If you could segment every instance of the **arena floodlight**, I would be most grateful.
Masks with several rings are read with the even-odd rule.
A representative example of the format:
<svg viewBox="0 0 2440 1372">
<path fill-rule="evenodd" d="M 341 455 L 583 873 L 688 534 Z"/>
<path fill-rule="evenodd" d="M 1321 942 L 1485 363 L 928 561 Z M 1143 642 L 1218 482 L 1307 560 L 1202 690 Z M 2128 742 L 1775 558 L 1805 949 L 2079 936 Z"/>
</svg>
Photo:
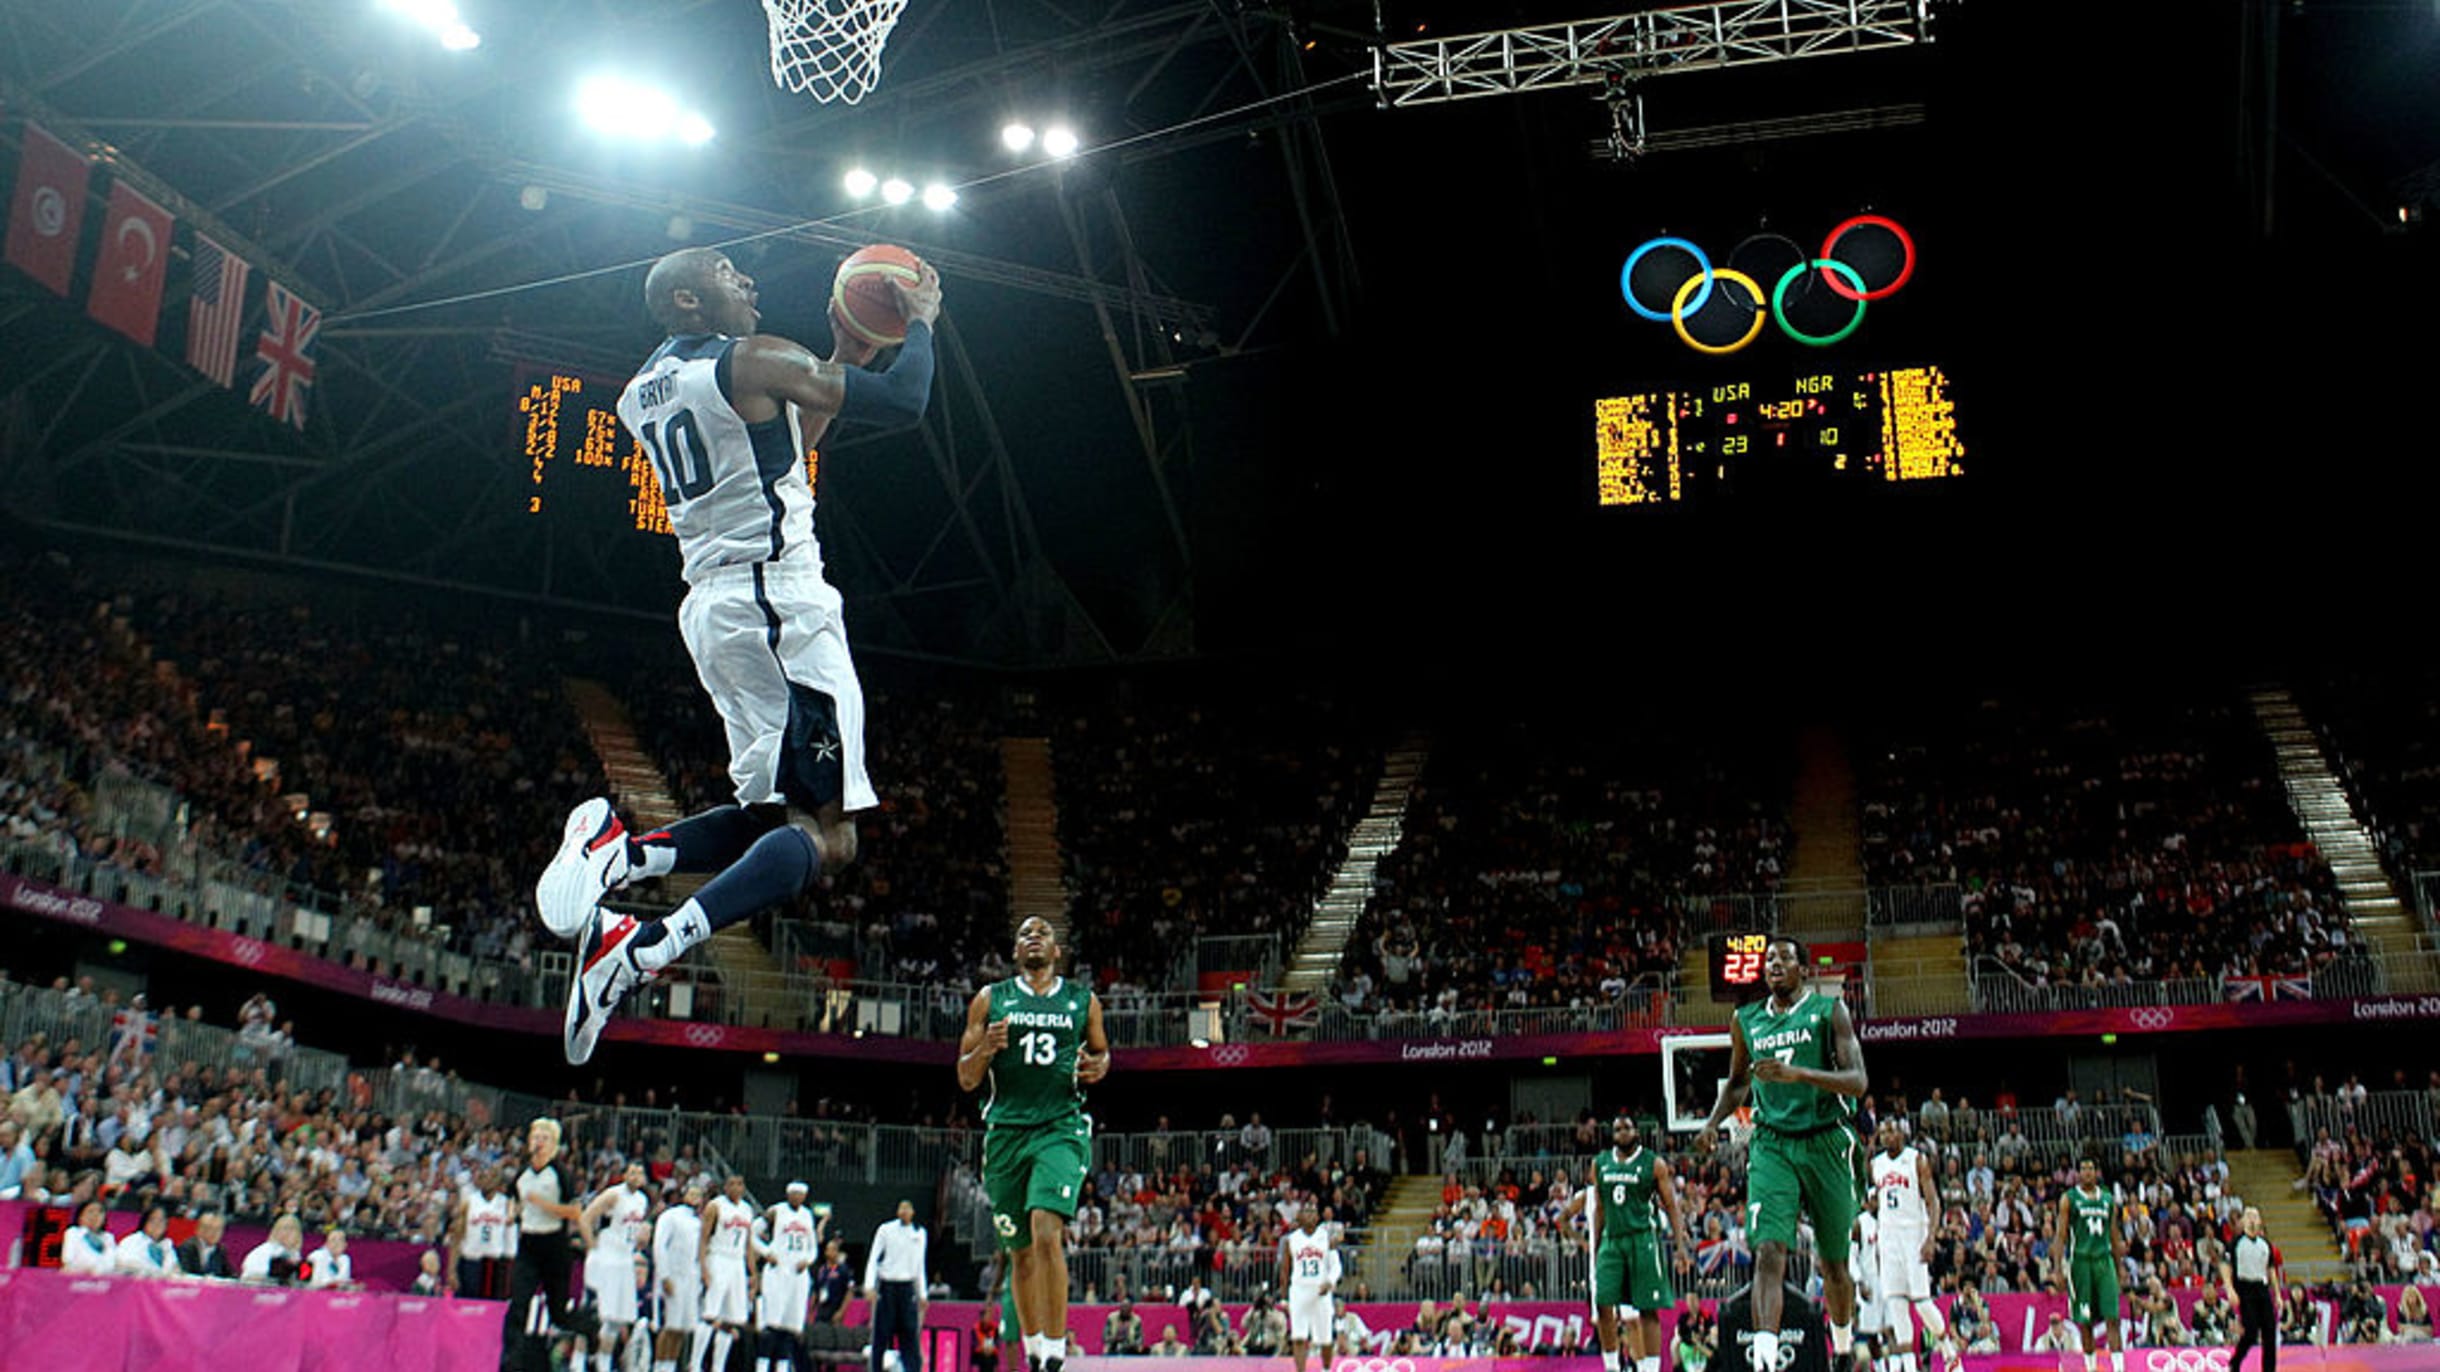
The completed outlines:
<svg viewBox="0 0 2440 1372">
<path fill-rule="evenodd" d="M 1047 154 L 1055 158 L 1066 158 L 1074 156 L 1080 147 L 1080 138 L 1073 129 L 1065 125 L 1055 125 L 1042 134 L 1042 147 Z"/>
<path fill-rule="evenodd" d="M 843 178 L 843 186 L 848 194 L 858 199 L 863 199 L 872 195 L 880 182 L 874 173 L 862 167 L 856 167 L 849 170 Z"/>
<path fill-rule="evenodd" d="M 882 183 L 880 190 L 884 201 L 892 206 L 904 204 L 914 196 L 916 188 L 901 178 L 893 177 Z"/>
<path fill-rule="evenodd" d="M 934 182 L 924 188 L 921 199 L 925 208 L 937 213 L 944 213 L 954 207 L 958 198 L 954 189 L 943 183 Z"/>
<path fill-rule="evenodd" d="M 652 141 L 678 141 L 698 147 L 714 137 L 714 128 L 702 113 L 684 108 L 671 93 L 614 75 L 595 75 L 580 83 L 576 99 L 577 112 L 589 128 L 606 135 Z"/>
<path fill-rule="evenodd" d="M 1036 131 L 1029 125 L 1021 121 L 1011 121 L 1001 129 L 1001 142 L 1010 153 L 1022 154 L 1031 148 L 1036 140 Z"/>
<path fill-rule="evenodd" d="M 680 117 L 677 123 L 677 134 L 682 141 L 691 146 L 699 146 L 712 140 L 715 134 L 714 128 L 702 114 L 690 111 Z"/>
<path fill-rule="evenodd" d="M 482 43 L 480 35 L 463 23 L 456 23 L 441 33 L 442 46 L 451 51 L 471 51 Z"/>
</svg>

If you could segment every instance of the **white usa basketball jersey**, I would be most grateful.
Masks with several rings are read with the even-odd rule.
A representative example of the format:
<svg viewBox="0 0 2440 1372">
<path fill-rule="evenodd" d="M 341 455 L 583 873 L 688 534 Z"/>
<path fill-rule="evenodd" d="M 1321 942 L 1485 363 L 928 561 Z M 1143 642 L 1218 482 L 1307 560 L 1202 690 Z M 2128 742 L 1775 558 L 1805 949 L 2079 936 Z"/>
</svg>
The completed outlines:
<svg viewBox="0 0 2440 1372">
<path fill-rule="evenodd" d="M 731 356 L 740 339 L 723 334 L 671 336 L 656 350 L 622 392 L 616 408 L 623 424 L 642 446 L 658 477 L 673 532 L 679 541 L 685 579 L 691 583 L 717 567 L 807 558 L 818 573 L 821 564 L 813 530 L 814 501 L 796 409 L 783 401 L 780 415 L 768 422 L 748 425 L 734 409 L 730 378 Z"/>
<path fill-rule="evenodd" d="M 1918 1174 L 1919 1154 L 1909 1145 L 1893 1157 L 1885 1151 L 1876 1151 L 1871 1161 L 1871 1184 L 1880 1198 L 1878 1211 L 1881 1227 L 1919 1238 L 1928 1228 L 1927 1200 L 1921 1193 Z"/>
<path fill-rule="evenodd" d="M 650 1207 L 645 1196 L 619 1183 L 606 1192 L 614 1197 L 597 1229 L 595 1253 L 603 1256 L 605 1263 L 628 1264 L 632 1262 L 636 1234 Z"/>
<path fill-rule="evenodd" d="M 809 1269 L 816 1256 L 815 1239 L 818 1224 L 810 1209 L 783 1203 L 772 1207 L 769 1213 L 771 1238 L 768 1246 L 772 1258 L 788 1265 L 793 1270 Z"/>
<path fill-rule="evenodd" d="M 1318 1229 L 1310 1235 L 1296 1228 L 1286 1235 L 1283 1242 L 1290 1270 L 1292 1287 L 1299 1290 L 1318 1290 L 1327 1284 L 1334 1283 L 1339 1275 L 1339 1266 L 1326 1231 Z"/>
<path fill-rule="evenodd" d="M 755 1215 L 745 1203 L 731 1200 L 724 1195 L 715 1198 L 708 1204 L 706 1213 L 715 1232 L 708 1251 L 710 1257 L 742 1261 L 753 1233 Z"/>
</svg>

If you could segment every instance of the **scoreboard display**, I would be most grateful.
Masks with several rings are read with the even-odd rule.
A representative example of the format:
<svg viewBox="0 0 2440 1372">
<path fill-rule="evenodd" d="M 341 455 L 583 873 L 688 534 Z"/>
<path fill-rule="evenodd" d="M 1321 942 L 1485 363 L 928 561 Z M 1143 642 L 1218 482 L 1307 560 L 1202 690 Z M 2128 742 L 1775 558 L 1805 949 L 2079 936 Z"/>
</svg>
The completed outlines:
<svg viewBox="0 0 2440 1372">
<path fill-rule="evenodd" d="M 1759 998 L 1766 989 L 1763 966 L 1770 935 L 1764 932 L 1711 934 L 1708 947 L 1708 979 L 1712 999 L 1719 1002 L 1740 1004 Z"/>
<path fill-rule="evenodd" d="M 625 380 L 530 366 L 519 371 L 513 433 L 523 456 L 526 479 L 518 489 L 528 515 L 588 529 L 612 529 L 665 538 L 671 531 L 666 501 L 647 451 L 620 423 L 615 407 Z M 805 456 L 809 480 L 818 477 L 818 453 L 809 449 Z"/>
<path fill-rule="evenodd" d="M 1948 377 L 1937 365 L 1849 372 L 1815 371 L 1778 382 L 1740 381 L 1601 398 L 1593 406 L 1597 499 L 1601 506 L 1668 505 L 1754 488 L 1806 489 L 1941 481 L 1965 475 L 1963 446 Z"/>
</svg>

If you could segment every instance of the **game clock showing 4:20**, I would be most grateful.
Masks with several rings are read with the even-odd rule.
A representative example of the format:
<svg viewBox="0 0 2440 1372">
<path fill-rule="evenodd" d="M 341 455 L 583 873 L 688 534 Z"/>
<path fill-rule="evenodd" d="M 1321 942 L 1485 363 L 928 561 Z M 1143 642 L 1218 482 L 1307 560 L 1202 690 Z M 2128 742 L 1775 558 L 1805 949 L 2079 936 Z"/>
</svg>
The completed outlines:
<svg viewBox="0 0 2440 1372">
<path fill-rule="evenodd" d="M 1693 503 L 1739 493 L 1775 490 L 1803 495 L 1839 488 L 1863 489 L 1948 480 L 1965 474 L 1965 453 L 1949 378 L 1938 365 L 1846 371 L 1821 370 L 1775 380 L 1749 379 L 1602 398 L 1593 403 L 1596 495 L 1601 506 L 1639 506 Z"/>
<path fill-rule="evenodd" d="M 1770 936 L 1762 932 L 1712 934 L 1708 947 L 1708 966 L 1710 991 L 1713 1001 L 1743 1003 L 1759 998 L 1767 989 L 1763 970 L 1764 956 Z"/>
</svg>

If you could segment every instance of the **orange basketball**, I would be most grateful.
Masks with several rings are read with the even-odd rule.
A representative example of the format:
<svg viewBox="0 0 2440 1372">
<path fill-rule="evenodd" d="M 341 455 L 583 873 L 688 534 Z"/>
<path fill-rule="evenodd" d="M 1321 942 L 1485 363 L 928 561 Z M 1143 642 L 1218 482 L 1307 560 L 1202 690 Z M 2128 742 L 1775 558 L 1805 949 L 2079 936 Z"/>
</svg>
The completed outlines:
<svg viewBox="0 0 2440 1372">
<path fill-rule="evenodd" d="M 834 278 L 830 309 L 835 326 L 866 343 L 879 347 L 893 346 L 905 341 L 906 321 L 890 283 L 894 280 L 910 286 L 920 280 L 922 263 L 911 251 L 893 245 L 875 244 L 856 250 L 842 262 Z"/>
</svg>

